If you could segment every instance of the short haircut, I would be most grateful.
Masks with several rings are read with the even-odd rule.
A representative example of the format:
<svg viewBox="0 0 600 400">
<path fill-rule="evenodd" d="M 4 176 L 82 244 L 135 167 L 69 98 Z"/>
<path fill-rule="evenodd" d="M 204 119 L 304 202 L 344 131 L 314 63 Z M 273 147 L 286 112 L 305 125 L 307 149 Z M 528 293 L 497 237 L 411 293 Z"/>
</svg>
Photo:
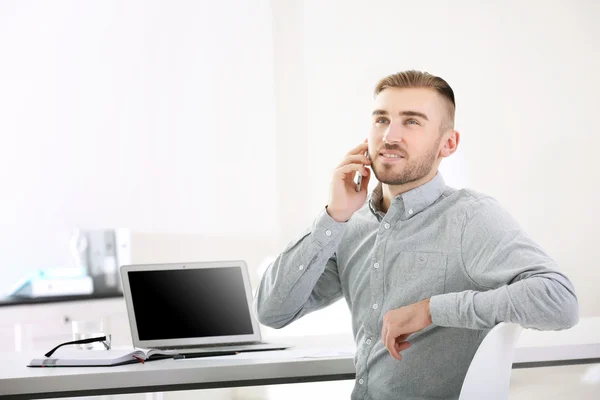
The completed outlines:
<svg viewBox="0 0 600 400">
<path fill-rule="evenodd" d="M 409 70 L 390 75 L 380 80 L 375 87 L 374 94 L 376 96 L 387 88 L 429 88 L 434 90 L 442 96 L 447 101 L 448 107 L 448 115 L 446 119 L 442 121 L 441 131 L 454 128 L 455 109 L 456 107 L 454 93 L 449 84 L 443 79 L 437 76 L 425 72 L 413 70 Z"/>
</svg>

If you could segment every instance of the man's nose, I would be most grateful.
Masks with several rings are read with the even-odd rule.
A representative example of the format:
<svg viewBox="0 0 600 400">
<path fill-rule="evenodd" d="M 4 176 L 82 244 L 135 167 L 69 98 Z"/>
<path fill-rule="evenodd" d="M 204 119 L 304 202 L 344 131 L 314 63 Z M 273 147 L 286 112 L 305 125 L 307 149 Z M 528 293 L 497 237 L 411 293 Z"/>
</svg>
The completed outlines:
<svg viewBox="0 0 600 400">
<path fill-rule="evenodd" d="M 399 121 L 396 122 L 392 121 L 388 126 L 385 132 L 383 137 L 383 141 L 387 143 L 400 142 L 402 141 L 403 133 L 403 127 Z"/>
</svg>

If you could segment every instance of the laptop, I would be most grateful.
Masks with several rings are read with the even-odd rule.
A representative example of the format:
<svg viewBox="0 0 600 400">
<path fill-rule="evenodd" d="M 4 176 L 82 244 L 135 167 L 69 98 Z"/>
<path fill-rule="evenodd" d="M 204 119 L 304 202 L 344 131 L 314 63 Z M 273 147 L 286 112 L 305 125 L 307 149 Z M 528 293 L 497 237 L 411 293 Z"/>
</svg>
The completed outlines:
<svg viewBox="0 0 600 400">
<path fill-rule="evenodd" d="M 219 261 L 217 262 L 205 262 L 139 265 L 127 265 L 120 268 L 124 294 L 134 347 L 167 351 L 188 357 L 217 355 L 248 351 L 278 350 L 287 348 L 287 346 L 266 343 L 262 341 L 259 325 L 252 309 L 252 294 L 247 266 L 244 261 Z"/>
</svg>

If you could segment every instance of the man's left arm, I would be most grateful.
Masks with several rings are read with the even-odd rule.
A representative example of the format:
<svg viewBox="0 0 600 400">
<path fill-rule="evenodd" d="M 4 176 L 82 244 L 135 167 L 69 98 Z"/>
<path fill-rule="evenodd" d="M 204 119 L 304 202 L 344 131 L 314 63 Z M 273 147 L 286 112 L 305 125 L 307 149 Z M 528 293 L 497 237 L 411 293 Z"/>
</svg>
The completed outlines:
<svg viewBox="0 0 600 400">
<path fill-rule="evenodd" d="M 401 352 L 410 346 L 409 336 L 433 324 L 440 326 L 474 329 L 490 329 L 500 322 L 516 323 L 524 327 L 542 330 L 555 330 L 566 329 L 576 324 L 579 318 L 578 303 L 573 286 L 567 277 L 558 271 L 556 263 L 534 242 L 524 232 L 513 218 L 493 198 L 485 197 L 476 202 L 466 211 L 461 238 L 461 249 L 464 271 L 470 280 L 481 289 L 436 295 L 413 304 L 389 311 L 383 316 L 382 341 L 394 358 L 402 360 Z"/>
<path fill-rule="evenodd" d="M 540 330 L 557 330 L 570 328 L 578 322 L 579 316 L 577 298 L 572 284 L 565 275 L 559 272 L 556 262 L 537 244 L 529 237 L 512 217 L 493 198 L 485 197 L 478 200 L 467 210 L 463 226 L 461 245 L 462 258 L 465 272 L 482 290 L 476 291 L 471 290 L 434 296 L 430 298 L 429 308 L 432 323 L 439 326 L 475 329 L 489 329 L 501 322 L 516 323 L 526 328 L 532 328 Z"/>
</svg>

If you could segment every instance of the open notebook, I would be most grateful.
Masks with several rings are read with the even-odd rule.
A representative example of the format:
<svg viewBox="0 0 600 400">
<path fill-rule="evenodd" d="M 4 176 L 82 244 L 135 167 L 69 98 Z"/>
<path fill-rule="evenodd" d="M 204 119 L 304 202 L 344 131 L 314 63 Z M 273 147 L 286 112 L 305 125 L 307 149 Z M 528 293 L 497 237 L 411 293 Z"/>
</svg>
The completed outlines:
<svg viewBox="0 0 600 400">
<path fill-rule="evenodd" d="M 27 367 L 57 367 L 78 366 L 82 367 L 101 366 L 111 366 L 120 365 L 164 358 L 170 358 L 178 353 L 174 351 L 152 349 L 150 350 L 138 349 L 122 349 L 100 350 L 85 350 L 59 349 L 50 357 L 33 358 L 30 362 Z"/>
</svg>

